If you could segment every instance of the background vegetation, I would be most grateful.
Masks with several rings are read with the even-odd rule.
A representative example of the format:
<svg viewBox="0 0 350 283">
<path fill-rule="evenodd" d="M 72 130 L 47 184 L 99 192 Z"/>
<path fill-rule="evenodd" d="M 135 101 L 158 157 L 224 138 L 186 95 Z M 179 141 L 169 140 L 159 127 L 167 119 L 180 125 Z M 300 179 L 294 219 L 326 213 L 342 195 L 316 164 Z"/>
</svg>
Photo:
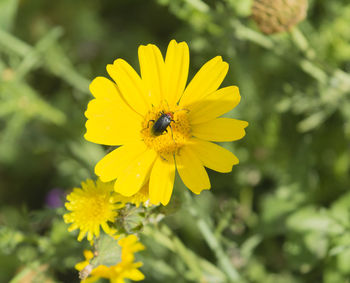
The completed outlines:
<svg viewBox="0 0 350 283">
<path fill-rule="evenodd" d="M 91 97 L 87 86 L 96 75 L 108 76 L 104 67 L 118 57 L 124 58 L 138 70 L 137 49 L 139 44 L 156 43 L 164 53 L 169 40 L 174 39 L 188 42 L 191 53 L 191 76 L 210 58 L 220 54 L 230 65 L 230 71 L 223 85 L 237 84 L 240 88 L 243 102 L 229 115 L 250 122 L 246 137 L 241 141 L 226 145 L 240 158 L 240 164 L 229 174 L 210 173 L 213 189 L 193 199 L 183 193 L 182 181 L 177 181 L 175 195 L 166 211 L 167 217 L 158 225 L 145 227 L 141 239 L 148 249 L 140 254 L 147 282 L 350 282 L 350 177 L 349 173 L 350 107 L 350 35 L 349 31 L 350 5 L 346 0 L 331 1 L 317 0 L 309 1 L 308 18 L 290 31 L 268 36 L 261 33 L 251 18 L 251 0 L 148 0 L 89 1 L 0 0 L 0 282 L 79 282 L 73 265 L 82 259 L 83 246 L 76 241 L 76 235 L 68 233 L 61 217 L 63 209 L 55 197 L 64 194 L 83 180 L 94 176 L 93 167 L 104 154 L 105 149 L 83 139 L 85 118 L 83 114 Z"/>
</svg>

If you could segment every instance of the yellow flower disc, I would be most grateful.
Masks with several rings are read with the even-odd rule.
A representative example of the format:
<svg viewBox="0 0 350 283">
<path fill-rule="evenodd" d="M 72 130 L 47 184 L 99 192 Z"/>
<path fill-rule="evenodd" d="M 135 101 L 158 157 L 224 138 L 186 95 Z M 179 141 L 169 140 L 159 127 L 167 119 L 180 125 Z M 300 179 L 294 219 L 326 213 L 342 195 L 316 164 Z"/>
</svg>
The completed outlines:
<svg viewBox="0 0 350 283">
<path fill-rule="evenodd" d="M 113 222 L 117 214 L 116 210 L 120 207 L 112 202 L 111 195 L 113 188 L 110 184 L 105 184 L 98 180 L 96 184 L 91 180 L 87 180 L 86 182 L 82 182 L 82 188 L 74 188 L 72 193 L 67 196 L 67 201 L 64 206 L 71 212 L 64 215 L 64 222 L 73 224 L 67 229 L 70 231 L 77 229 L 81 229 L 78 238 L 79 242 L 84 238 L 86 234 L 89 241 L 93 240 L 93 237 L 99 237 L 100 233 L 100 225 L 107 234 L 114 234 L 115 230 L 108 226 L 107 222 Z"/>
<path fill-rule="evenodd" d="M 175 109 L 170 109 L 162 103 L 160 103 L 164 106 L 155 107 L 146 114 L 143 121 L 142 126 L 142 136 L 143 140 L 150 150 L 152 149 L 162 156 L 166 159 L 166 157 L 175 153 L 191 138 L 191 129 L 187 112 L 187 109 L 178 109 L 179 107 L 173 108 Z M 173 120 L 169 125 L 169 130 L 157 136 L 152 133 L 152 127 L 154 124 L 160 117 L 162 113 L 167 114 Z"/>
</svg>

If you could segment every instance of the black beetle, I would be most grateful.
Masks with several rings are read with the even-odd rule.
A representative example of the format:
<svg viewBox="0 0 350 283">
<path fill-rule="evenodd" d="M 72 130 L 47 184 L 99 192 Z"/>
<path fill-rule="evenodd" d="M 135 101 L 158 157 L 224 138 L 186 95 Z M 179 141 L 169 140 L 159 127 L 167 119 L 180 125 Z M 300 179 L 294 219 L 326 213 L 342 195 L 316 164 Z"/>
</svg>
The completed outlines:
<svg viewBox="0 0 350 283">
<path fill-rule="evenodd" d="M 167 130 L 168 125 L 171 128 L 170 122 L 175 122 L 173 119 L 173 113 L 171 112 L 166 113 L 162 111 L 161 113 L 160 111 L 161 116 L 156 120 L 149 120 L 148 124 L 150 121 L 154 122 L 154 123 L 151 130 L 153 135 L 157 136 L 161 135 L 165 132 L 169 132 Z"/>
</svg>

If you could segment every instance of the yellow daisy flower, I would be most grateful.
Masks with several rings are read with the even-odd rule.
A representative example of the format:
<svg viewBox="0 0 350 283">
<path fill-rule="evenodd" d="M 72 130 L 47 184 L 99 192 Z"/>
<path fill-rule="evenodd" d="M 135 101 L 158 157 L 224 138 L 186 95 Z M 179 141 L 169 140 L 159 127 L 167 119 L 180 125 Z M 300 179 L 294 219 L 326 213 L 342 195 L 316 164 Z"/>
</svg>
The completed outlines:
<svg viewBox="0 0 350 283">
<path fill-rule="evenodd" d="M 88 119 L 86 126 L 87 130 L 85 137 L 88 141 L 111 146 L 120 146 L 98 162 L 94 171 L 104 182 L 116 180 L 114 186 L 115 191 L 125 196 L 131 196 L 138 192 L 149 181 L 149 194 L 151 203 L 155 204 L 161 202 L 164 206 L 169 202 L 172 192 L 176 168 L 185 185 L 197 195 L 203 190 L 210 189 L 210 182 L 205 167 L 221 172 L 230 172 L 233 166 L 239 162 L 235 154 L 211 142 L 224 142 L 237 140 L 243 137 L 248 123 L 240 120 L 219 117 L 234 108 L 241 101 L 238 87 L 232 86 L 218 89 L 227 73 L 228 65 L 219 55 L 202 66 L 202 67 L 185 89 L 189 66 L 189 51 L 186 42 L 177 43 L 174 39 L 169 44 L 164 61 L 160 50 L 154 45 L 140 46 L 138 50 L 141 78 L 126 61 L 117 58 L 112 65 L 107 65 L 107 71 L 114 82 L 102 77 L 96 77 L 90 85 L 90 90 L 95 98 L 89 104 L 85 115 Z"/>
<path fill-rule="evenodd" d="M 142 262 L 134 262 L 135 258 L 134 253 L 135 253 L 144 249 L 144 246 L 139 242 L 138 238 L 134 235 L 130 235 L 118 241 L 118 244 L 121 248 L 121 261 L 113 266 L 100 265 L 93 269 L 90 263 L 93 257 L 92 252 L 88 251 L 84 251 L 85 261 L 76 264 L 75 268 L 80 272 L 81 276 L 84 280 L 81 281 L 84 283 L 91 283 L 96 281 L 100 278 L 104 278 L 109 279 L 111 283 L 125 283 L 124 279 L 130 279 L 134 281 L 139 281 L 145 278 L 141 271 L 137 269 L 142 266 Z"/>
<path fill-rule="evenodd" d="M 80 241 L 84 238 L 86 234 L 89 241 L 93 240 L 93 237 L 99 237 L 100 233 L 100 225 L 107 234 L 113 235 L 116 231 L 107 224 L 107 222 L 114 222 L 117 215 L 116 210 L 121 206 L 114 203 L 111 198 L 111 194 L 113 191 L 113 185 L 104 183 L 99 180 L 96 183 L 90 179 L 85 182 L 82 182 L 82 188 L 74 188 L 72 192 L 67 197 L 67 201 L 64 206 L 72 212 L 63 215 L 65 223 L 72 223 L 68 230 L 71 231 L 76 229 L 80 229 L 80 232 L 78 236 L 78 241 Z"/>
</svg>

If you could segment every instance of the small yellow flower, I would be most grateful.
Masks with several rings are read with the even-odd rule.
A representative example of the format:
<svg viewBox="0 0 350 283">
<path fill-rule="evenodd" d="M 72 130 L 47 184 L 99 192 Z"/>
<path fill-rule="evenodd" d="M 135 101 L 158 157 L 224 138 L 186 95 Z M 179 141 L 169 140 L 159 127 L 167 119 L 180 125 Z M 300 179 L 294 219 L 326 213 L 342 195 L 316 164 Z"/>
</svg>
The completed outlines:
<svg viewBox="0 0 350 283">
<path fill-rule="evenodd" d="M 64 206 L 71 212 L 64 215 L 64 222 L 73 224 L 67 229 L 70 231 L 77 229 L 81 229 L 77 240 L 80 241 L 84 238 L 86 234 L 89 241 L 92 241 L 94 236 L 99 238 L 100 230 L 100 225 L 107 234 L 114 234 L 116 231 L 107 224 L 107 222 L 114 222 L 115 218 L 117 215 L 117 210 L 120 206 L 114 203 L 111 198 L 111 194 L 113 190 L 113 185 L 104 183 L 99 180 L 96 183 L 90 179 L 85 182 L 82 182 L 82 188 L 74 188 L 72 193 L 67 196 L 67 201 Z"/>
<path fill-rule="evenodd" d="M 154 45 L 140 46 L 138 51 L 141 74 L 141 78 L 126 61 L 117 58 L 112 65 L 107 65 L 107 71 L 114 81 L 101 77 L 96 77 L 90 85 L 90 90 L 95 98 L 89 104 L 85 115 L 88 119 L 86 126 L 87 130 L 85 137 L 88 141 L 111 146 L 120 146 L 98 162 L 94 172 L 105 182 L 116 180 L 114 186 L 115 191 L 127 197 L 133 195 L 149 182 L 149 195 L 151 203 L 156 204 L 160 202 L 165 206 L 169 201 L 172 193 L 176 168 L 185 185 L 193 192 L 198 194 L 203 190 L 210 189 L 210 182 L 205 167 L 221 172 L 230 172 L 233 165 L 238 164 L 238 158 L 229 151 L 213 143 L 238 140 L 244 136 L 248 123 L 240 120 L 219 117 L 235 107 L 240 101 L 239 89 L 235 86 L 219 88 L 228 71 L 228 64 L 219 56 L 212 59 L 203 66 L 186 87 L 189 67 L 189 49 L 185 42 L 178 43 L 173 39 L 169 45 L 164 59 L 159 49 Z"/>
<path fill-rule="evenodd" d="M 109 279 L 111 283 L 125 283 L 124 279 L 130 279 L 135 281 L 139 281 L 144 279 L 144 275 L 137 269 L 142 266 L 142 262 L 134 262 L 135 258 L 134 253 L 135 253 L 144 249 L 144 246 L 139 242 L 138 238 L 134 235 L 130 235 L 118 241 L 118 245 L 120 246 L 121 250 L 121 261 L 112 266 L 100 265 L 92 269 L 92 265 L 90 263 L 93 256 L 92 252 L 84 251 L 85 261 L 79 263 L 75 266 L 78 271 L 80 271 L 83 278 L 82 283 L 90 283 L 94 282 L 100 278 Z"/>
</svg>

